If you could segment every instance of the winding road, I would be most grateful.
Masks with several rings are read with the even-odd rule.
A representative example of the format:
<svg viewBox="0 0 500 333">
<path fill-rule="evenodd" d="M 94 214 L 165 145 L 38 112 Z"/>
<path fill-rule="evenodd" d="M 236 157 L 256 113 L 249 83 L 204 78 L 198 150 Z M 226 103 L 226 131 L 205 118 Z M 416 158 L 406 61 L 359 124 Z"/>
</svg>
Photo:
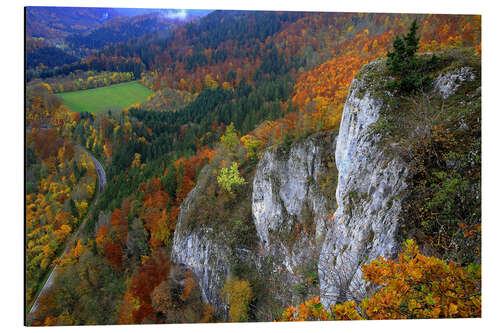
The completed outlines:
<svg viewBox="0 0 500 333">
<path fill-rule="evenodd" d="M 64 250 L 57 259 L 60 259 L 64 254 L 68 253 L 74 243 L 80 236 L 82 232 L 87 220 L 90 215 L 91 211 L 95 208 L 97 201 L 104 188 L 106 184 L 106 175 L 104 169 L 99 161 L 89 152 L 83 148 L 91 158 L 98 176 L 99 182 L 99 189 L 92 207 L 88 211 L 87 215 L 76 232 L 73 235 L 66 243 L 66 246 Z M 28 316 L 32 314 L 37 309 L 39 300 L 42 295 L 52 286 L 54 280 L 54 276 L 56 271 L 58 267 L 57 263 L 52 270 L 49 276 L 44 285 L 37 296 L 31 307 L 29 311 Z"/>
</svg>

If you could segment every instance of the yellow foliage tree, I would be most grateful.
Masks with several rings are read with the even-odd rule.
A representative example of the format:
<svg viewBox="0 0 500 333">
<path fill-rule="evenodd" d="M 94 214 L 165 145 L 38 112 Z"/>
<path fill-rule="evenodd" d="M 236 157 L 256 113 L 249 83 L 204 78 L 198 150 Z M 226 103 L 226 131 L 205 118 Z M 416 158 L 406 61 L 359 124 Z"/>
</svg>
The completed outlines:
<svg viewBox="0 0 500 333">
<path fill-rule="evenodd" d="M 460 267 L 452 262 L 448 263 L 438 258 L 425 256 L 420 253 L 414 240 L 407 240 L 404 245 L 404 251 L 398 256 L 398 260 L 387 260 L 382 257 L 363 267 L 363 276 L 368 282 L 379 285 L 382 289 L 370 297 L 363 299 L 359 305 L 352 301 L 332 306 L 329 312 L 324 308 L 318 297 L 312 299 L 298 306 L 298 310 L 294 307 L 288 306 L 279 320 L 286 321 L 317 320 L 403 319 L 446 318 L 476 318 L 481 316 L 481 266 L 473 264 L 465 268 Z"/>
<path fill-rule="evenodd" d="M 58 242 L 61 243 L 67 238 L 71 231 L 71 227 L 65 224 L 63 224 L 60 228 L 54 232 L 54 234 Z"/>
<path fill-rule="evenodd" d="M 234 278 L 228 278 L 223 288 L 223 294 L 226 301 L 230 306 L 229 315 L 231 323 L 232 322 L 248 321 L 249 317 L 248 316 L 249 304 L 253 296 L 252 291 L 250 285 L 247 281 Z"/>
<path fill-rule="evenodd" d="M 214 89 L 218 87 L 218 83 L 208 74 L 207 74 L 204 79 L 204 83 L 205 87 L 210 89 Z"/>
<path fill-rule="evenodd" d="M 246 183 L 243 177 L 240 176 L 238 169 L 239 166 L 237 162 L 233 162 L 230 169 L 226 168 L 221 168 L 221 169 L 217 178 L 218 184 L 228 192 L 232 193 L 233 188 L 236 186 L 242 185 Z"/>
<path fill-rule="evenodd" d="M 135 153 L 134 158 L 131 165 L 131 168 L 140 168 L 141 164 L 141 155 L 139 153 Z"/>
<path fill-rule="evenodd" d="M 433 257 L 426 257 L 419 252 L 415 241 L 409 239 L 405 244 L 404 252 L 400 254 L 397 261 L 379 258 L 363 268 L 364 279 L 379 285 L 383 288 L 371 297 L 363 300 L 361 307 L 369 319 L 391 319 L 481 317 L 481 270 L 479 265 L 471 265 L 465 268 L 459 267 L 453 262 L 447 263 L 443 260 Z"/>
<path fill-rule="evenodd" d="M 247 151 L 246 158 L 250 160 L 254 160 L 257 156 L 257 152 L 260 147 L 262 144 L 262 142 L 256 139 L 251 135 L 244 135 L 240 140 L 243 145 Z"/>
<path fill-rule="evenodd" d="M 221 141 L 225 147 L 231 151 L 235 146 L 239 144 L 239 139 L 233 123 L 232 122 L 229 126 L 228 125 L 224 134 L 221 138 Z"/>
<path fill-rule="evenodd" d="M 75 201 L 75 205 L 77 209 L 78 213 L 80 219 L 84 216 L 86 212 L 88 207 L 88 203 L 84 200 L 83 200 L 79 202 L 77 201 Z"/>
</svg>

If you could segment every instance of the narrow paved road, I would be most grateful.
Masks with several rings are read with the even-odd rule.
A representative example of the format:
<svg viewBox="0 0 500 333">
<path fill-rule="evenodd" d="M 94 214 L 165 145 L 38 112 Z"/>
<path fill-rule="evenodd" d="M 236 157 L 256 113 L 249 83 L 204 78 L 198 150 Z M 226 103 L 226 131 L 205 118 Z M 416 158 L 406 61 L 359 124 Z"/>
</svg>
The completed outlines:
<svg viewBox="0 0 500 333">
<path fill-rule="evenodd" d="M 95 167 L 99 180 L 99 189 L 92 207 L 88 211 L 87 215 L 80 225 L 78 229 L 73 235 L 66 243 L 66 247 L 59 257 L 59 260 L 64 254 L 68 253 L 74 243 L 80 236 L 83 230 L 85 223 L 96 203 L 106 184 L 106 175 L 104 169 L 98 160 L 89 152 L 85 150 L 90 156 Z M 50 274 L 43 287 L 40 291 L 33 304 L 29 312 L 28 317 L 37 309 L 40 296 L 44 294 L 52 285 L 54 280 L 54 276 L 57 269 L 59 265 L 55 265 Z"/>
</svg>

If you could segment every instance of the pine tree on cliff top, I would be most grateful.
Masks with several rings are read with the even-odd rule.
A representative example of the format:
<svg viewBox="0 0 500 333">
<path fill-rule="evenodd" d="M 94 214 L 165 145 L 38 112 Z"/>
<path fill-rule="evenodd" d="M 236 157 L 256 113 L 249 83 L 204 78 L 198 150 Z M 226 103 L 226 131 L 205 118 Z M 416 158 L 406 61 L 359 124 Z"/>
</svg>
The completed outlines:
<svg viewBox="0 0 500 333">
<path fill-rule="evenodd" d="M 423 75 L 419 70 L 418 62 L 416 57 L 416 53 L 421 36 L 417 36 L 418 27 L 416 19 L 411 24 L 409 32 L 404 37 L 396 36 L 392 44 L 393 48 L 393 51 L 388 51 L 387 56 L 387 67 L 396 77 L 395 81 L 391 83 L 391 87 L 403 93 L 409 93 L 425 86 L 428 80 L 427 76 Z"/>
</svg>

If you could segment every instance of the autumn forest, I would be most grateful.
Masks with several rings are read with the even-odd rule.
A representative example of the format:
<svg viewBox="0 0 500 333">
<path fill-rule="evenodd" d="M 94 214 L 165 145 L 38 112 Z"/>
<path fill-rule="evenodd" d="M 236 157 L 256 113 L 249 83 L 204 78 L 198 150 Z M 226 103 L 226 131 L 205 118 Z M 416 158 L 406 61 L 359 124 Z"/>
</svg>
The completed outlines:
<svg viewBox="0 0 500 333">
<path fill-rule="evenodd" d="M 448 318 L 481 317 L 481 16 L 465 15 L 247 11 L 140 10 L 108 8 L 25 7 L 25 310 L 26 326 L 333 320 Z M 337 283 L 331 276 L 350 276 Z M 363 163 L 370 167 L 350 170 Z M 339 239 L 334 231 L 345 230 Z"/>
</svg>

